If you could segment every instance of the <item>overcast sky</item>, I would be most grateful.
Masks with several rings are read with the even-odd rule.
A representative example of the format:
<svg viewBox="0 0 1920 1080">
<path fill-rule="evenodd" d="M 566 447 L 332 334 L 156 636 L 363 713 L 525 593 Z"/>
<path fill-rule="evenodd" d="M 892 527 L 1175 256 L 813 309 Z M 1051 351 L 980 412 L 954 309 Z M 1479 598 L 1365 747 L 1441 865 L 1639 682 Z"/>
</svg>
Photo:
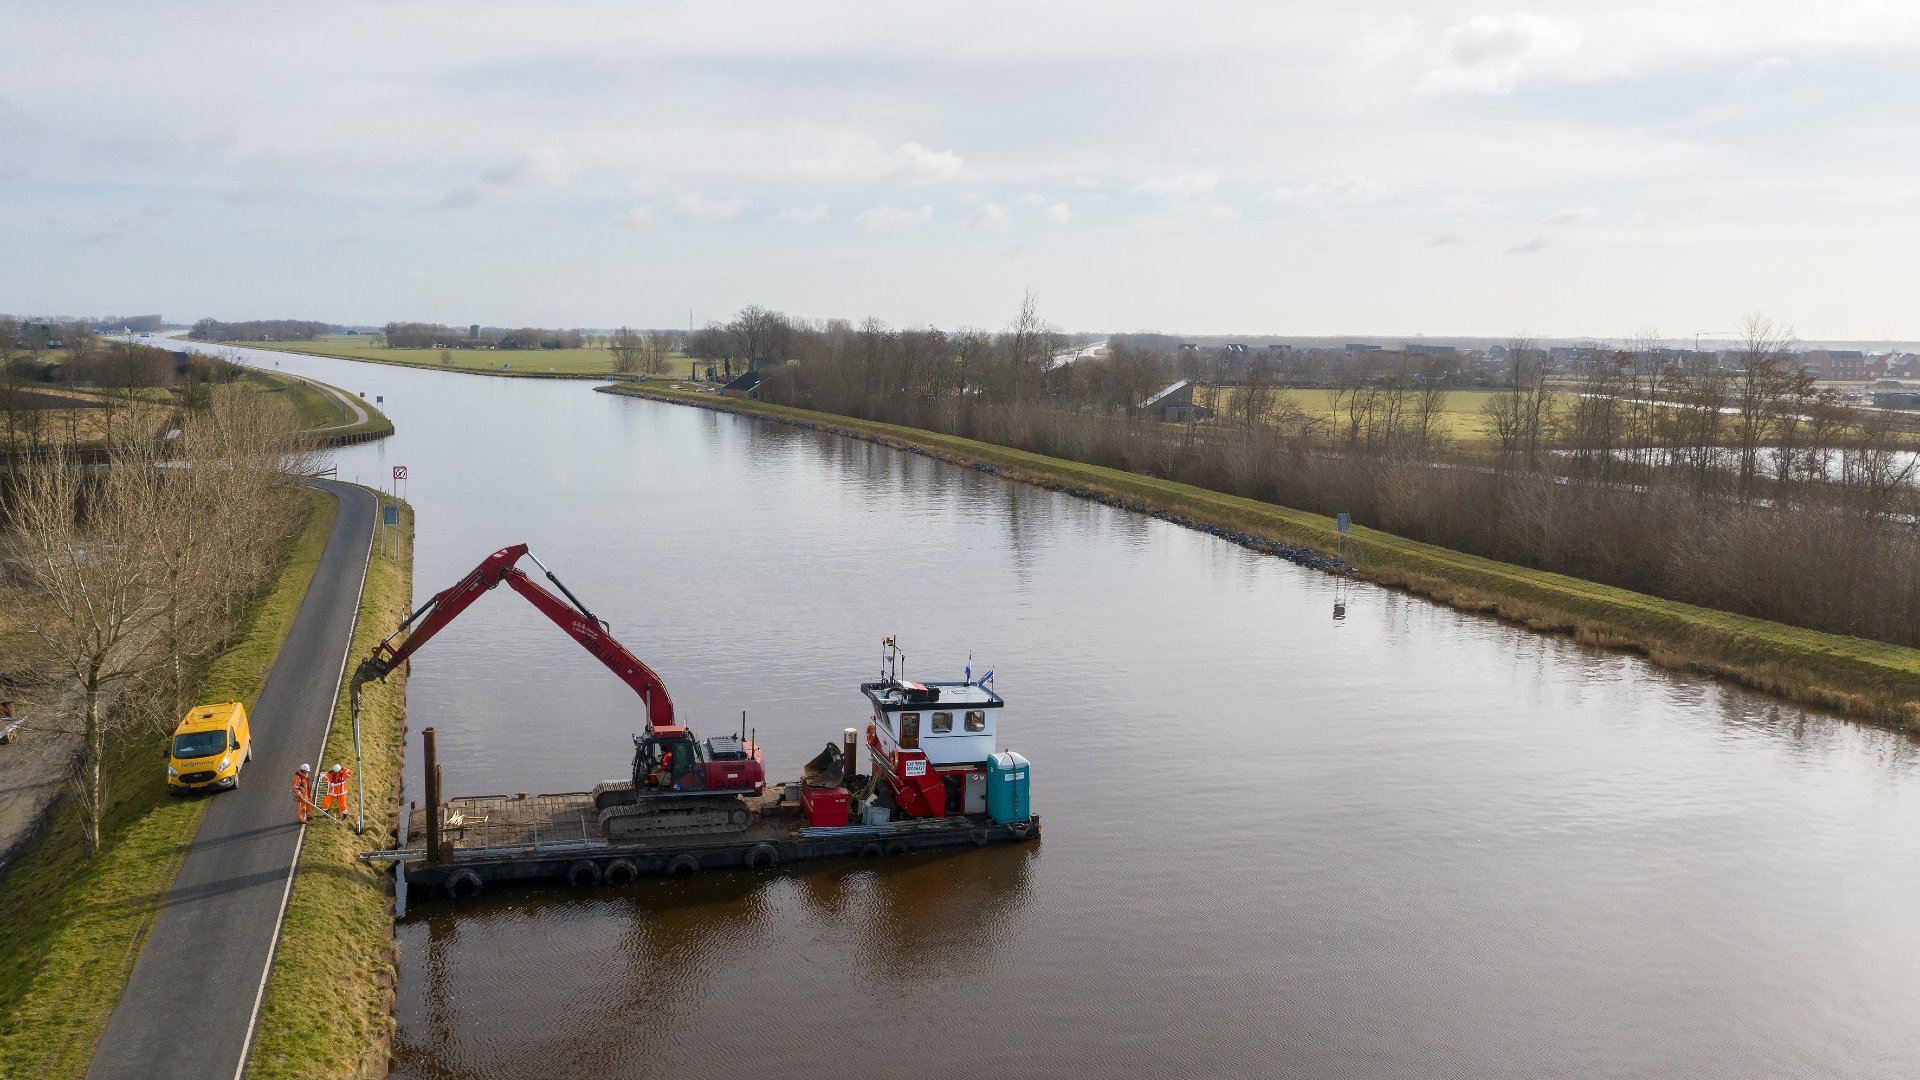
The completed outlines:
<svg viewBox="0 0 1920 1080">
<path fill-rule="evenodd" d="M 1920 4 L 1738 0 L 1539 4 L 1210 2 L 568 3 L 82 4 L 11 0 L 0 18 L 0 311 L 509 324 L 685 326 L 755 302 L 809 317 L 874 315 L 896 324 L 1003 327 L 1031 287 L 1045 316 L 1068 329 L 1273 333 L 1626 335 L 1649 328 L 1684 338 L 1760 309 L 1812 338 L 1919 338 Z"/>
</svg>

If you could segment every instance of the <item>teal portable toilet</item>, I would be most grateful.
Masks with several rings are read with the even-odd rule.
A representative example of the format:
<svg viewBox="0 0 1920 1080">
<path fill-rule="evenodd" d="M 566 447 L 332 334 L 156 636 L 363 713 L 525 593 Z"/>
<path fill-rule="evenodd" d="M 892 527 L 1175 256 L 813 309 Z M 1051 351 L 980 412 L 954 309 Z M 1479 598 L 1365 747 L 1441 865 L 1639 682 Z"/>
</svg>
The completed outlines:
<svg viewBox="0 0 1920 1080">
<path fill-rule="evenodd" d="M 987 803 L 989 818 L 995 824 L 1009 824 L 1024 823 L 1030 820 L 1029 763 L 1023 756 L 1011 751 L 994 753 L 988 760 L 987 781 Z"/>
</svg>

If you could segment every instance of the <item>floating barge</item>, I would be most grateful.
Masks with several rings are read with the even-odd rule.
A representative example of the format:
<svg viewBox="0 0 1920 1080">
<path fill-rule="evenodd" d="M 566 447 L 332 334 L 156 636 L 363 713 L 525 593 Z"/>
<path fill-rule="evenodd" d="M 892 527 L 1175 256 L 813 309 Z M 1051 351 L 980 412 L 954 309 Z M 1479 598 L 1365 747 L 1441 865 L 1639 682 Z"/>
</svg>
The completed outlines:
<svg viewBox="0 0 1920 1080">
<path fill-rule="evenodd" d="M 686 875 L 729 869 L 764 871 L 790 864 L 823 859 L 880 859 L 940 848 L 1029 841 L 1040 837 L 1040 817 L 999 825 L 984 815 L 910 819 L 832 827 L 810 826 L 803 811 L 804 782 L 780 783 L 749 802 L 754 822 L 744 831 L 662 837 L 643 842 L 612 842 L 599 829 L 592 792 L 454 797 L 441 805 L 438 858 L 429 850 L 432 825 L 427 807 L 410 808 L 396 847 L 362 856 L 368 862 L 395 865 L 398 914 L 403 914 L 408 890 L 422 887 L 455 899 L 473 897 L 496 883 L 561 882 L 574 887 L 629 884 L 643 877 Z"/>
</svg>

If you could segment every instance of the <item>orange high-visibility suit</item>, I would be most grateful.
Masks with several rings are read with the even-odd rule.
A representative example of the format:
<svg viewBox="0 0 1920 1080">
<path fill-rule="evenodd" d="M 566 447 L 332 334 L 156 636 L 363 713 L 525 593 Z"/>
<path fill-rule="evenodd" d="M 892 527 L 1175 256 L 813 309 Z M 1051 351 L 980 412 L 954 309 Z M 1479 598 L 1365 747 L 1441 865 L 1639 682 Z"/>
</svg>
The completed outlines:
<svg viewBox="0 0 1920 1080">
<path fill-rule="evenodd" d="M 312 798 L 312 776 L 307 770 L 296 770 L 292 780 L 292 794 L 297 821 L 304 823 L 308 821 L 313 807 Z"/>
<path fill-rule="evenodd" d="M 348 813 L 347 796 L 348 782 L 353 773 L 350 768 L 343 766 L 336 771 L 332 771 L 322 774 L 326 789 L 320 806 L 323 811 L 337 807 L 339 813 L 344 816 Z"/>
</svg>

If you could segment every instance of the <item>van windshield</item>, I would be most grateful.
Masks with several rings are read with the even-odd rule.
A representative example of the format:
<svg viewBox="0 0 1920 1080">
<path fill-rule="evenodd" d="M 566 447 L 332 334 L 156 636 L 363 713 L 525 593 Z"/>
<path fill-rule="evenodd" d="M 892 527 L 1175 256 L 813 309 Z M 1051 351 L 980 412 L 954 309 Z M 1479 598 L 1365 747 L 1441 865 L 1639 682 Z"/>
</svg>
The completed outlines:
<svg viewBox="0 0 1920 1080">
<path fill-rule="evenodd" d="M 173 756 L 178 759 L 188 759 L 206 757 L 219 754 L 226 749 L 226 733 L 223 729 L 193 733 L 179 734 L 174 739 Z"/>
</svg>

